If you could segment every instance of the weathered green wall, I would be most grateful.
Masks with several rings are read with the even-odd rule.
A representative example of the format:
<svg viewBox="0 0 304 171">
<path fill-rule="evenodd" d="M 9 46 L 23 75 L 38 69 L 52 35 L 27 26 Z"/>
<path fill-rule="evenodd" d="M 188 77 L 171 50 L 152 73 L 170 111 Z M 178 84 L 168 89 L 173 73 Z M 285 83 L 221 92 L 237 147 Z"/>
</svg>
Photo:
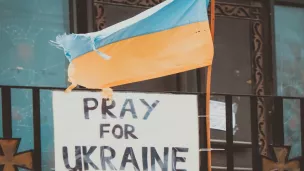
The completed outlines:
<svg viewBox="0 0 304 171">
<path fill-rule="evenodd" d="M 280 6 L 275 6 L 275 29 L 276 51 L 276 65 L 277 87 L 277 91 L 278 95 L 291 96 L 304 96 L 304 8 L 299 8 Z M 291 158 L 296 157 L 301 155 L 301 142 L 300 115 L 299 102 L 292 100 L 284 100 L 284 120 L 285 140 L 285 144 L 292 145 Z"/>
<path fill-rule="evenodd" d="M 66 86 L 66 59 L 60 50 L 55 48 L 49 44 L 49 40 L 54 40 L 57 35 L 65 32 L 69 32 L 69 16 L 68 1 L 64 0 L 29 0 L 25 1 L 15 0 L 0 0 L 0 85 L 42 86 L 62 87 Z M 12 104 L 13 138 L 23 138 L 18 151 L 33 149 L 33 126 L 32 103 L 32 96 L 30 90 L 12 90 Z M 41 102 L 42 152 L 43 171 L 49 171 L 53 166 L 53 150 L 54 146 L 53 129 L 53 121 L 50 92 L 41 92 Z M 2 126 L 0 126 L 0 134 L 2 134 Z"/>
</svg>

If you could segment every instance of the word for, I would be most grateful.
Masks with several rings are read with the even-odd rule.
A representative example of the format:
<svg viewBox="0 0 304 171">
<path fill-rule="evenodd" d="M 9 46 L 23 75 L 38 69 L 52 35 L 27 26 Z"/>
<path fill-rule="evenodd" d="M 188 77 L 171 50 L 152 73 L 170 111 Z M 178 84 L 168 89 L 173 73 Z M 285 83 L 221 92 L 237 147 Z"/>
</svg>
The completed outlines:
<svg viewBox="0 0 304 171">
<path fill-rule="evenodd" d="M 121 139 L 123 136 L 125 139 L 129 139 L 129 137 L 132 137 L 134 139 L 139 139 L 134 135 L 135 127 L 133 126 L 128 124 L 124 124 L 124 127 L 118 124 L 115 124 L 111 129 L 112 135 L 117 139 Z M 104 133 L 108 133 L 110 132 L 108 127 L 112 126 L 109 124 L 100 124 L 100 138 L 104 138 Z"/>
</svg>

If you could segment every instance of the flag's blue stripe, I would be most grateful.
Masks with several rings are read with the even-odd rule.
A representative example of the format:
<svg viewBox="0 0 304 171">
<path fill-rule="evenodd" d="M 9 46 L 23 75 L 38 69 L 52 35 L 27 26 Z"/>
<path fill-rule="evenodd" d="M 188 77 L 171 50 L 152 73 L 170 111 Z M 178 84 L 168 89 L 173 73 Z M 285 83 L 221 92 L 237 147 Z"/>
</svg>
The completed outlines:
<svg viewBox="0 0 304 171">
<path fill-rule="evenodd" d="M 115 42 L 133 37 L 142 35 L 161 31 L 188 24 L 194 23 L 195 22 L 204 21 L 208 20 L 207 8 L 206 7 L 205 0 L 174 0 L 173 2 L 163 8 L 153 15 L 139 22 L 121 30 L 103 39 L 96 39 L 95 43 L 98 48 Z"/>
<path fill-rule="evenodd" d="M 134 37 L 157 32 L 170 29 L 176 27 L 202 21 L 208 21 L 207 7 L 208 7 L 209 0 L 167 0 L 171 2 L 166 2 L 166 1 L 158 6 L 164 5 L 161 8 L 157 6 L 152 8 L 159 8 L 156 12 L 151 15 L 146 17 L 142 16 L 143 18 L 130 25 L 124 23 L 129 23 L 124 21 L 121 23 L 110 27 L 100 31 L 94 33 L 82 34 L 75 34 L 62 36 L 56 40 L 59 45 L 64 48 L 66 56 L 70 61 L 75 58 L 89 52 L 97 49 L 106 45 L 111 44 L 116 42 Z"/>
</svg>

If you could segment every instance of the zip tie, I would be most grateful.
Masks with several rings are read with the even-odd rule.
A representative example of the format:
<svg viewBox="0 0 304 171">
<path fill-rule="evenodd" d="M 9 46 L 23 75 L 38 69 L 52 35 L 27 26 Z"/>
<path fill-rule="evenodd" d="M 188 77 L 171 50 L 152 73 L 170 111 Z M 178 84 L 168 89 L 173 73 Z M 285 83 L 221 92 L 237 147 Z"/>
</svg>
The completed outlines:
<svg viewBox="0 0 304 171">
<path fill-rule="evenodd" d="M 213 148 L 209 149 L 199 149 L 200 152 L 204 152 L 215 151 L 225 151 L 225 149 L 216 149 Z"/>
<path fill-rule="evenodd" d="M 92 42 L 93 49 L 95 52 L 106 60 L 109 60 L 111 57 L 104 53 L 96 49 L 94 41 L 92 37 L 91 38 L 91 44 Z"/>
</svg>

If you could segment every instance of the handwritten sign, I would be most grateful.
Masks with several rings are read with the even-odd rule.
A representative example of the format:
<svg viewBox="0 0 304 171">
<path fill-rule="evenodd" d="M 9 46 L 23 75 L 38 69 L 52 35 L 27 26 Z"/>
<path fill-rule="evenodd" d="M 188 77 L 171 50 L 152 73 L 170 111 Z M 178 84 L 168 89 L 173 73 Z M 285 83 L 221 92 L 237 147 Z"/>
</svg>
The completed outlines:
<svg viewBox="0 0 304 171">
<path fill-rule="evenodd" d="M 198 114 L 197 97 L 193 95 L 153 94 L 137 93 L 114 93 L 114 100 L 112 103 L 101 99 L 100 93 L 88 92 L 74 92 L 67 94 L 55 91 L 53 95 L 54 128 L 55 140 L 55 170 L 66 171 L 71 170 L 110 171 L 114 170 L 121 171 L 176 171 L 180 170 L 199 171 Z"/>
</svg>

